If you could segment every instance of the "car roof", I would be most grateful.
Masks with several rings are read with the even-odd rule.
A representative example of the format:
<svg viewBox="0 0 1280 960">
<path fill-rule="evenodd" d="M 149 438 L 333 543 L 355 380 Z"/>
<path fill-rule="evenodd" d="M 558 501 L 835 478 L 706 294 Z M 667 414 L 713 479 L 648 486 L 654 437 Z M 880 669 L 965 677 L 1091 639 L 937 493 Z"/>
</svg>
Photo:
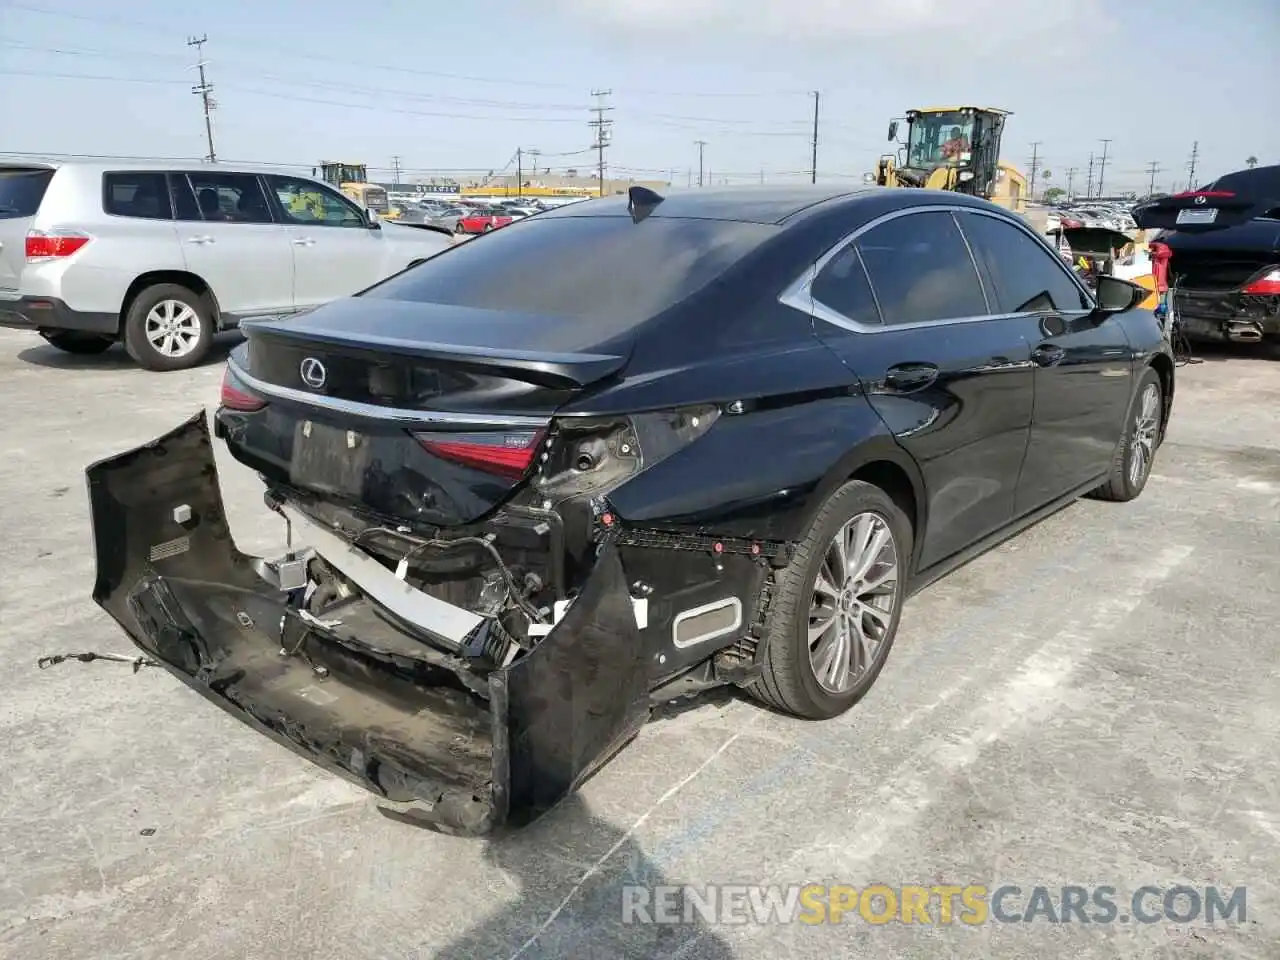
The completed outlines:
<svg viewBox="0 0 1280 960">
<path fill-rule="evenodd" d="M 146 160 L 74 159 L 69 160 L 41 158 L 28 160 L 20 159 L 0 158 L 0 168 L 46 168 L 51 169 L 72 168 L 90 173 L 121 172 L 160 172 L 167 171 L 198 172 L 203 171 L 233 173 L 264 174 L 275 174 L 324 182 L 304 171 L 300 173 L 290 169 L 249 163 L 212 163 L 197 159 Z"/>
<path fill-rule="evenodd" d="M 656 217 L 721 220 L 779 224 L 813 206 L 837 199 L 849 199 L 889 189 L 868 185 L 811 185 L 714 187 L 676 189 L 656 192 L 663 198 L 650 215 Z M 629 216 L 629 195 L 624 194 L 558 207 L 540 214 L 545 219 L 582 217 Z M 915 190 L 902 193 L 924 193 Z"/>
</svg>

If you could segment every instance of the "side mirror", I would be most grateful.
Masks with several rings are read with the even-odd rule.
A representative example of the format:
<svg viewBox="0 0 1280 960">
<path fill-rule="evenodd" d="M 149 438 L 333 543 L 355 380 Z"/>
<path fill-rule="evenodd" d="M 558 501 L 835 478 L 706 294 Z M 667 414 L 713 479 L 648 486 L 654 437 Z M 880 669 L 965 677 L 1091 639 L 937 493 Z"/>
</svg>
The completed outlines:
<svg viewBox="0 0 1280 960">
<path fill-rule="evenodd" d="M 1136 307 L 1150 296 L 1150 292 L 1137 284 L 1106 274 L 1099 274 L 1096 278 L 1095 296 L 1098 312 L 1107 315 L 1123 313 Z"/>
<path fill-rule="evenodd" d="M 377 213 L 371 209 L 366 209 L 367 225 L 369 230 L 380 230 L 381 228 Z"/>
<path fill-rule="evenodd" d="M 890 124 L 888 128 L 888 132 L 887 141 L 894 141 L 897 139 L 898 125 L 899 127 L 898 121 L 894 120 Z"/>
</svg>

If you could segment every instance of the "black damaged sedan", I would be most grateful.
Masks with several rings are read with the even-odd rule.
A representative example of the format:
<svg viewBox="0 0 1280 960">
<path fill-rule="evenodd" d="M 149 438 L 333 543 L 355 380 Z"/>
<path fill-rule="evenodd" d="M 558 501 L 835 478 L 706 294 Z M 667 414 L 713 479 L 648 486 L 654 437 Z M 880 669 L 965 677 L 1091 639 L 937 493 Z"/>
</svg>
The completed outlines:
<svg viewBox="0 0 1280 960">
<path fill-rule="evenodd" d="M 94 596 L 142 649 L 227 712 L 438 828 L 474 834 L 540 813 L 577 786 L 641 729 L 654 703 L 733 683 L 767 705 L 807 719 L 833 718 L 863 698 L 886 663 L 906 598 L 936 578 L 1083 494 L 1124 502 L 1142 493 L 1169 417 L 1175 381 L 1171 351 L 1138 286 L 1104 276 L 1093 294 L 1019 218 L 981 200 L 928 190 L 708 189 L 662 196 L 646 190 L 557 209 L 447 251 L 356 296 L 286 320 L 253 323 L 228 363 L 214 429 L 236 459 L 259 473 L 289 544 L 281 557 L 242 555 L 230 538 L 203 413 L 150 444 L 88 468 L 99 571 Z"/>
</svg>

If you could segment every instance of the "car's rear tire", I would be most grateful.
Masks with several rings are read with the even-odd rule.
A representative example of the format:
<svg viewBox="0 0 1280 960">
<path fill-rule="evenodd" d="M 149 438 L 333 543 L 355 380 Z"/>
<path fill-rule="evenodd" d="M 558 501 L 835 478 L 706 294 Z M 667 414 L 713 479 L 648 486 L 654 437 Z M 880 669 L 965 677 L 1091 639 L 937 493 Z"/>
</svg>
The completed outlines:
<svg viewBox="0 0 1280 960">
<path fill-rule="evenodd" d="M 1150 474 L 1154 458 L 1162 439 L 1163 411 L 1163 391 L 1160 377 L 1154 369 L 1148 368 L 1141 379 L 1127 415 L 1124 434 L 1114 454 L 1109 475 L 1105 483 L 1089 493 L 1092 498 L 1115 502 L 1127 502 L 1139 496 L 1145 487 Z"/>
<path fill-rule="evenodd" d="M 74 331 L 52 330 L 50 331 L 40 331 L 40 335 L 52 346 L 67 353 L 78 355 L 95 355 L 103 353 L 116 342 L 116 338 L 110 335 L 85 333 Z"/>
<path fill-rule="evenodd" d="M 454 230 L 455 234 L 462 234 L 466 232 L 464 225 L 460 220 L 455 226 Z"/>
<path fill-rule="evenodd" d="M 483 228 L 483 232 L 491 232 L 494 228 L 493 224 L 485 224 Z"/>
<path fill-rule="evenodd" d="M 882 489 L 862 481 L 850 481 L 836 491 L 816 514 L 787 567 L 779 575 L 765 633 L 761 676 L 746 689 L 751 695 L 767 705 L 802 718 L 827 719 L 847 711 L 868 692 L 883 667 L 893 643 L 905 594 L 913 544 L 912 524 L 899 506 Z"/>
<path fill-rule="evenodd" d="M 213 321 L 207 300 L 190 289 L 177 284 L 161 283 L 145 288 L 133 299 L 125 319 L 125 344 L 130 355 L 144 368 L 156 371 L 171 371 L 190 368 L 200 363 L 209 352 L 213 335 Z"/>
</svg>

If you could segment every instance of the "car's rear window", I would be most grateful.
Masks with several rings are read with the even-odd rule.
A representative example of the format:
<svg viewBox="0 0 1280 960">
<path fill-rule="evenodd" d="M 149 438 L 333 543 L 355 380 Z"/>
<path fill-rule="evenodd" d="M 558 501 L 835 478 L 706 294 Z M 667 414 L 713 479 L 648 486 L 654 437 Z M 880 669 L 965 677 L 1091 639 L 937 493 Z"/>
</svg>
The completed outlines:
<svg viewBox="0 0 1280 960">
<path fill-rule="evenodd" d="M 432 259 L 363 293 L 365 297 L 440 303 L 475 308 L 593 319 L 604 336 L 621 333 L 660 313 L 699 290 L 778 231 L 776 226 L 730 221 L 651 217 L 637 224 L 627 217 L 569 217 L 561 219 L 527 219 L 461 244 Z"/>
<path fill-rule="evenodd" d="M 48 186 L 54 174 L 54 170 L 44 169 L 7 168 L 0 170 L 0 219 L 27 218 L 35 216 Z"/>
</svg>

